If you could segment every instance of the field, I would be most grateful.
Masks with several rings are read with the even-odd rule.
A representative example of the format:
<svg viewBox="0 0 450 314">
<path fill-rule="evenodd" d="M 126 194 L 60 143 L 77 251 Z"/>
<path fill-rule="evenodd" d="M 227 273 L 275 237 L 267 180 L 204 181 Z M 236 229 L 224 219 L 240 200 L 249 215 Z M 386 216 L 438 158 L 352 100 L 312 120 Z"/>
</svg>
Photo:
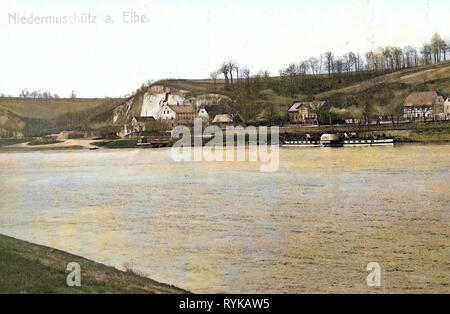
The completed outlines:
<svg viewBox="0 0 450 314">
<path fill-rule="evenodd" d="M 124 272 L 65 252 L 0 235 L 0 293 L 41 293 L 50 294 L 67 293 L 71 294 L 90 293 L 128 293 L 159 294 L 184 293 L 186 292 L 175 287 L 159 283 L 147 278 L 142 277 L 130 270 Z M 81 268 L 81 287 L 67 287 L 66 278 L 70 272 L 65 269 L 70 262 L 77 262 Z"/>
<path fill-rule="evenodd" d="M 0 109 L 7 109 L 21 117 L 27 118 L 44 119 L 49 120 L 54 119 L 61 115 L 73 112 L 78 112 L 92 108 L 101 105 L 105 99 L 52 99 L 48 100 L 15 98 L 0 98 Z"/>
<path fill-rule="evenodd" d="M 90 121 L 96 118 L 96 122 L 103 122 L 115 106 L 123 100 L 119 99 L 106 98 L 90 99 L 54 99 L 46 100 L 40 99 L 6 98 L 4 97 L 0 99 L 0 129 L 19 131 L 23 133 L 26 137 L 33 137 L 46 135 L 52 133 L 58 133 L 65 130 L 74 130 L 81 129 L 85 130 L 94 122 Z"/>
</svg>

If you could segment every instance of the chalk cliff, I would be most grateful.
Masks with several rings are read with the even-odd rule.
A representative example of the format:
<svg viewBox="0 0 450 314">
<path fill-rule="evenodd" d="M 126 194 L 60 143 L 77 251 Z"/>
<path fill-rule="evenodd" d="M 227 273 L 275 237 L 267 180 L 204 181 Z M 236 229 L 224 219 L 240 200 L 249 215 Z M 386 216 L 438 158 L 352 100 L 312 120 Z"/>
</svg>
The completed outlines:
<svg viewBox="0 0 450 314">
<path fill-rule="evenodd" d="M 147 117 L 151 116 L 156 119 L 160 118 L 161 110 L 165 104 L 182 106 L 187 105 L 195 106 L 197 108 L 218 104 L 221 100 L 230 99 L 226 96 L 218 94 L 207 94 L 196 96 L 190 96 L 189 91 L 171 88 L 160 85 L 154 85 L 149 87 L 146 91 L 136 94 L 114 109 L 112 119 L 114 123 L 120 123 L 129 122 L 134 116 Z"/>
</svg>

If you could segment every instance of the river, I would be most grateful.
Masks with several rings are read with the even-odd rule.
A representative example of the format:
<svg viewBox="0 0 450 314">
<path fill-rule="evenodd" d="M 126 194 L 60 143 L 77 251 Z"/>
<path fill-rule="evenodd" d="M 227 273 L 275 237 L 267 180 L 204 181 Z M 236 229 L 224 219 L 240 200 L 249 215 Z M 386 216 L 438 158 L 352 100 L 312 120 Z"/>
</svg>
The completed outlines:
<svg viewBox="0 0 450 314">
<path fill-rule="evenodd" d="M 148 149 L 5 152 L 0 152 L 0 233 L 67 251 L 121 269 L 128 267 L 161 282 L 169 283 L 196 293 L 273 293 L 368 292 L 375 291 L 366 284 L 368 262 L 379 262 L 382 271 L 380 292 L 449 292 L 450 145 L 400 145 L 395 147 L 332 148 L 280 148 L 279 171 L 272 173 L 262 173 L 258 163 L 242 162 L 173 162 L 169 149 Z"/>
</svg>

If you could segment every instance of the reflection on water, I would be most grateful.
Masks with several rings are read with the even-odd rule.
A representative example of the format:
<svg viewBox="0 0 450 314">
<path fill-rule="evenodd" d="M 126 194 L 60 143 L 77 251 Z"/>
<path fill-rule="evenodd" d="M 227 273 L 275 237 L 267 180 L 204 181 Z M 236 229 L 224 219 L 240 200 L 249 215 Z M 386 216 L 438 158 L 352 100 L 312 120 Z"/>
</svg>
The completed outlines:
<svg viewBox="0 0 450 314">
<path fill-rule="evenodd" d="M 173 163 L 170 157 L 170 150 L 120 150 L 0 153 L 0 233 L 60 249 L 120 268 L 126 264 L 154 279 L 197 292 L 362 292 L 372 291 L 365 285 L 366 265 L 370 262 L 379 262 L 382 268 L 382 292 L 449 292 L 449 187 L 450 145 L 408 146 L 395 147 L 328 149 L 280 149 L 280 170 L 275 173 L 260 173 L 258 163 L 227 162 L 209 163 Z"/>
</svg>

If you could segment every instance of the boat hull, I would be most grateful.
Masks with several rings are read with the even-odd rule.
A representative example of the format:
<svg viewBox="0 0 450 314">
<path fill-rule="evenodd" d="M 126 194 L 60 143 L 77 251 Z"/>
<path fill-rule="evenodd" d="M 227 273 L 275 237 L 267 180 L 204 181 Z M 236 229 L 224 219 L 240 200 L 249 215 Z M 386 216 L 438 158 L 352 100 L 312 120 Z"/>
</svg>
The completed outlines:
<svg viewBox="0 0 450 314">
<path fill-rule="evenodd" d="M 352 139 L 340 141 L 329 141 L 331 142 L 325 141 L 285 141 L 282 146 L 285 147 L 345 147 L 362 147 L 367 146 L 365 147 L 378 146 L 394 146 L 394 141 L 391 137 L 386 139 Z"/>
<path fill-rule="evenodd" d="M 366 140 L 360 139 L 348 140 L 344 140 L 344 144 L 343 142 L 344 147 L 350 147 L 371 146 L 394 146 L 394 140 L 390 138 L 388 139 L 364 139 Z"/>
</svg>

